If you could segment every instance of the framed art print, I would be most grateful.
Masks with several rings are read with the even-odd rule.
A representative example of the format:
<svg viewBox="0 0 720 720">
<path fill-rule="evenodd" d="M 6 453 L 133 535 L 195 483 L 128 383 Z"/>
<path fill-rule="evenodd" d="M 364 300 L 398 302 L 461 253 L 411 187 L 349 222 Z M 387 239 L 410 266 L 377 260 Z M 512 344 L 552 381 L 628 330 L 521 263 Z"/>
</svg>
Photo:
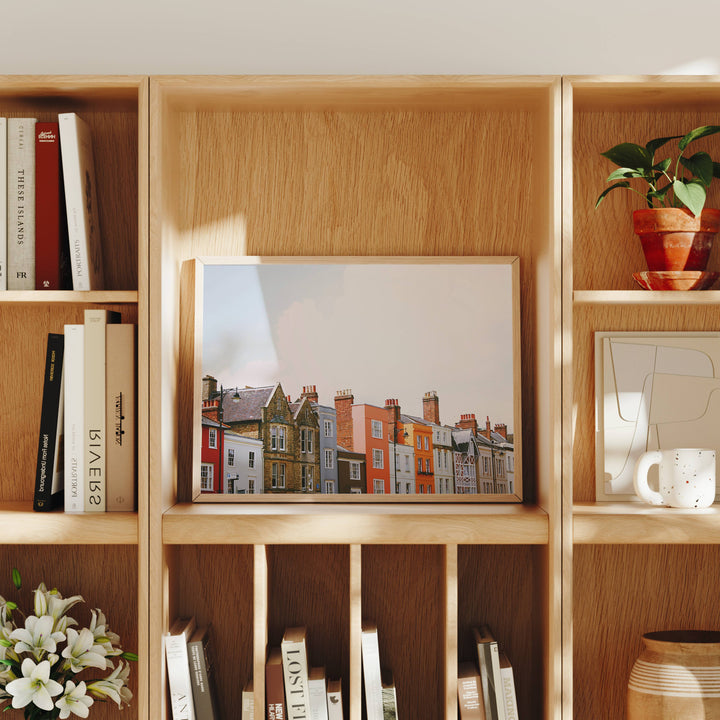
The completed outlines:
<svg viewBox="0 0 720 720">
<path fill-rule="evenodd" d="M 364 258 L 243 258 L 189 260 L 188 298 L 193 348 L 193 501 L 206 502 L 266 501 L 270 498 L 359 501 L 460 500 L 518 502 L 522 500 L 518 259 L 501 257 Z"/>
</svg>

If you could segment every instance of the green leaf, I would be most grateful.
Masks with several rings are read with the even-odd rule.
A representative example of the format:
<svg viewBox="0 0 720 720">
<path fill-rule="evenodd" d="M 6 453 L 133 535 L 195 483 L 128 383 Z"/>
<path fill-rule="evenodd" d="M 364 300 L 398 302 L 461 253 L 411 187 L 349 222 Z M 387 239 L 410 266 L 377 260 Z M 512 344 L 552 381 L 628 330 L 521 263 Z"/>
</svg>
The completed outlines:
<svg viewBox="0 0 720 720">
<path fill-rule="evenodd" d="M 653 158 L 655 153 L 658 149 L 669 141 L 675 139 L 681 138 L 681 135 L 676 135 L 674 136 L 670 136 L 654 139 L 647 143 L 646 148 L 651 158 Z"/>
<path fill-rule="evenodd" d="M 22 584 L 21 577 L 19 572 L 16 568 L 12 568 L 12 578 L 14 585 L 17 590 L 21 589 Z"/>
<path fill-rule="evenodd" d="M 630 187 L 630 183 L 626 181 L 622 181 L 615 184 L 605 189 L 598 198 L 596 202 L 595 209 L 597 208 L 607 194 L 613 190 L 621 187 L 628 188 Z"/>
<path fill-rule="evenodd" d="M 622 167 L 624 168 L 619 168 L 611 173 L 606 180 L 608 183 L 621 178 L 641 178 L 645 176 L 644 172 L 630 168 Z"/>
<path fill-rule="evenodd" d="M 10 610 L 15 610 L 18 608 L 17 604 L 12 601 L 7 601 L 6 604 L 6 608 Z"/>
<path fill-rule="evenodd" d="M 677 179 L 673 184 L 673 190 L 677 199 L 681 201 L 696 217 L 700 214 L 704 206 L 706 195 L 706 190 L 702 183 L 692 181 L 685 183 Z"/>
<path fill-rule="evenodd" d="M 695 176 L 699 178 L 707 188 L 709 187 L 713 176 L 713 162 L 710 156 L 704 152 L 699 152 L 688 158 L 680 158 L 680 163 Z"/>
<path fill-rule="evenodd" d="M 681 139 L 678 146 L 681 151 L 685 149 L 689 143 L 700 138 L 720 132 L 720 126 L 716 125 L 700 126 L 693 130 Z"/>
<path fill-rule="evenodd" d="M 661 173 L 666 173 L 669 168 L 672 162 L 670 158 L 668 158 L 654 165 L 652 169 L 660 172 Z"/>
<path fill-rule="evenodd" d="M 650 172 L 652 165 L 652 157 L 645 147 L 632 143 L 622 143 L 600 154 L 608 158 L 618 166 L 645 170 Z"/>
<path fill-rule="evenodd" d="M 127 660 L 137 662 L 138 660 L 138 655 L 134 653 L 130 652 L 123 652 L 120 657 Z"/>
<path fill-rule="evenodd" d="M 2 664 L 11 667 L 13 666 L 13 664 L 10 660 L 4 659 L 0 659 L 0 664 Z"/>
<path fill-rule="evenodd" d="M 713 163 L 713 176 L 717 178 L 720 178 L 720 163 L 714 162 Z"/>
</svg>

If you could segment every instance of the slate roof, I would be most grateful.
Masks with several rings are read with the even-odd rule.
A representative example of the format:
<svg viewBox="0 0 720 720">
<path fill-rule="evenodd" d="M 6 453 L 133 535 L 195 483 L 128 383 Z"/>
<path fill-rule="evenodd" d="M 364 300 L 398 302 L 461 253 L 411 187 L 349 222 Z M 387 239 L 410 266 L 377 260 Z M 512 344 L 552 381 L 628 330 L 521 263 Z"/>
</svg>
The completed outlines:
<svg viewBox="0 0 720 720">
<path fill-rule="evenodd" d="M 416 416 L 407 415 L 401 413 L 400 417 L 400 421 L 406 424 L 414 423 L 415 424 L 420 424 L 428 426 L 432 424 L 424 419 Z"/>
<path fill-rule="evenodd" d="M 261 420 L 262 408 L 266 406 L 276 387 L 276 385 L 256 388 L 238 388 L 239 401 L 235 402 L 233 398 L 237 388 L 224 389 L 223 412 L 223 421 L 227 423 L 240 422 L 252 420 Z M 219 390 L 212 399 L 219 399 Z"/>
<path fill-rule="evenodd" d="M 473 439 L 477 440 L 470 429 L 457 429 L 452 431 L 452 438 L 453 446 L 456 451 L 466 453 L 470 444 Z"/>
</svg>

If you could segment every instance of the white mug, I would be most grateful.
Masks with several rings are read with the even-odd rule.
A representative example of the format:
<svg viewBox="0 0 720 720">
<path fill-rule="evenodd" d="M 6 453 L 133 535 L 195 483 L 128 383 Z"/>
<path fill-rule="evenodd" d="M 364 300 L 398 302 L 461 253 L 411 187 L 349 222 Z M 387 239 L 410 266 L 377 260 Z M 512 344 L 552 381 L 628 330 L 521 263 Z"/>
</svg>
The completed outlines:
<svg viewBox="0 0 720 720">
<path fill-rule="evenodd" d="M 645 452 L 637 461 L 634 474 L 634 488 L 637 495 L 643 500 L 653 505 L 662 505 L 681 508 L 702 508 L 710 506 L 714 502 L 716 490 L 716 455 L 714 450 L 695 448 L 678 448 Z M 648 471 L 653 464 L 659 464 L 659 480 L 657 493 L 648 486 Z"/>
</svg>

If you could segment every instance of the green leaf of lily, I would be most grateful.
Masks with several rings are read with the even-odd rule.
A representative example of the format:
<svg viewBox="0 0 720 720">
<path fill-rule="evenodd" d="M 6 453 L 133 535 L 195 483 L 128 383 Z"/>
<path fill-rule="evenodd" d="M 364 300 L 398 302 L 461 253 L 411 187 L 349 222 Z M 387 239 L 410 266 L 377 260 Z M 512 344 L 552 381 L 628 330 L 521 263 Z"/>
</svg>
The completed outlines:
<svg viewBox="0 0 720 720">
<path fill-rule="evenodd" d="M 700 138 L 720 132 L 720 126 L 716 125 L 710 125 L 706 126 L 702 126 L 695 129 L 690 132 L 681 139 L 678 145 L 681 152 L 687 147 L 689 143 Z"/>
<path fill-rule="evenodd" d="M 650 171 L 652 167 L 652 156 L 645 147 L 632 143 L 621 143 L 606 151 L 600 154 L 609 159 L 617 165 L 621 167 L 625 167 L 641 169 L 646 171 Z"/>
<path fill-rule="evenodd" d="M 706 196 L 706 192 L 705 188 L 701 182 L 692 182 L 684 183 L 677 179 L 673 184 L 673 190 L 677 199 L 681 201 L 696 217 L 699 216 L 704 206 Z"/>
<path fill-rule="evenodd" d="M 12 578 L 14 585 L 17 590 L 21 589 L 22 584 L 21 577 L 19 572 L 16 568 L 12 568 Z"/>
</svg>

